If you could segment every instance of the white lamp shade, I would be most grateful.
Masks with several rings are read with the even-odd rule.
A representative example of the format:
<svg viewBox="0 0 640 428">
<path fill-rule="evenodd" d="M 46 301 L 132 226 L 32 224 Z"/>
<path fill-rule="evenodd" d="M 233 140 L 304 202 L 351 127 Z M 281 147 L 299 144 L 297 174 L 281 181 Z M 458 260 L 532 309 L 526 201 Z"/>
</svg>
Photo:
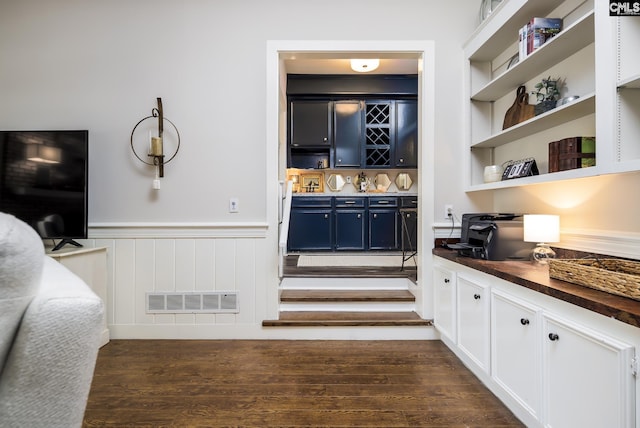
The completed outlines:
<svg viewBox="0 0 640 428">
<path fill-rule="evenodd" d="M 559 242 L 559 216 L 553 215 L 531 214 L 533 215 L 524 215 L 524 242 L 549 243 Z"/>
</svg>

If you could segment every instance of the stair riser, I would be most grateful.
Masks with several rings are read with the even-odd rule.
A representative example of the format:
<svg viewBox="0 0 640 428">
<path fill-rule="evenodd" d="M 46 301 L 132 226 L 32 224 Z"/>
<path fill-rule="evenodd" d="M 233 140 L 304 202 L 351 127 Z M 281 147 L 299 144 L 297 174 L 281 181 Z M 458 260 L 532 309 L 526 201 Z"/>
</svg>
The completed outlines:
<svg viewBox="0 0 640 428">
<path fill-rule="evenodd" d="M 307 303 L 303 302 L 280 302 L 279 311 L 321 311 L 344 312 L 354 311 L 361 312 L 410 312 L 416 310 L 415 302 L 311 302 Z"/>
</svg>

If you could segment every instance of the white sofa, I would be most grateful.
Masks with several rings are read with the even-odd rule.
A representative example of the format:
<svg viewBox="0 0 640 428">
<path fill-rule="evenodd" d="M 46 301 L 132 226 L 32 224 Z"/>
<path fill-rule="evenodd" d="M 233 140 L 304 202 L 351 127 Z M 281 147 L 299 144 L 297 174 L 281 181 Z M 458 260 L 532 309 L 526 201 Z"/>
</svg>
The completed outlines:
<svg viewBox="0 0 640 428">
<path fill-rule="evenodd" d="M 97 356 L 104 312 L 103 303 L 80 278 L 46 255 L 41 239 L 31 227 L 11 215 L 0 213 L 0 424 L 1 428 L 18 427 L 81 427 Z"/>
</svg>

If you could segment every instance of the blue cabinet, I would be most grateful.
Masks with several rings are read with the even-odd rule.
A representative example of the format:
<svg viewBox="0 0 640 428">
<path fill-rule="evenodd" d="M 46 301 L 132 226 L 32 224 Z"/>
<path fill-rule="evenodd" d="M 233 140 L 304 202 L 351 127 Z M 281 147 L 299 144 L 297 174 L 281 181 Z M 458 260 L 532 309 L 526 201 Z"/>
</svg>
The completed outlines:
<svg viewBox="0 0 640 428">
<path fill-rule="evenodd" d="M 293 198 L 289 227 L 288 251 L 328 251 L 333 249 L 333 222 L 332 201 L 332 197 L 302 197 L 298 198 Z"/>
<path fill-rule="evenodd" d="M 368 246 L 369 250 L 397 250 L 399 247 L 399 220 L 396 197 L 369 197 L 368 224 L 368 235 L 369 239 Z"/>
<path fill-rule="evenodd" d="M 417 243 L 417 197 L 378 196 L 374 197 L 356 196 L 349 197 L 345 196 L 298 196 L 293 198 L 289 230 L 288 251 L 371 251 L 385 250 L 390 251 L 407 250 L 415 250 Z"/>
<path fill-rule="evenodd" d="M 293 147 L 307 147 L 312 146 L 314 147 L 331 146 L 331 121 L 332 105 L 331 101 L 325 100 L 316 101 L 314 100 L 293 100 L 290 105 L 290 145 Z"/>
<path fill-rule="evenodd" d="M 365 250 L 366 242 L 366 199 L 362 197 L 335 197 L 335 249 L 339 251 L 342 250 L 360 251 Z"/>
<path fill-rule="evenodd" d="M 396 168 L 417 168 L 418 164 L 418 133 L 417 120 L 418 116 L 417 101 L 413 100 L 400 100 L 396 102 L 396 133 L 394 149 L 394 163 Z"/>
<path fill-rule="evenodd" d="M 362 121 L 363 101 L 349 101 L 336 101 L 334 105 L 334 166 L 337 168 L 359 168 L 361 163 L 362 131 Z"/>
</svg>

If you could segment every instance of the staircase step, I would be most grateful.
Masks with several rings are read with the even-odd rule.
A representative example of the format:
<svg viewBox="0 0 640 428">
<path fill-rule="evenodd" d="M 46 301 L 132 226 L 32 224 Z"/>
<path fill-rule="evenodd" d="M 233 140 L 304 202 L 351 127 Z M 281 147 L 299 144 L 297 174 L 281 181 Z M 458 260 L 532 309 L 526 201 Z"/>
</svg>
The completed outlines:
<svg viewBox="0 0 640 428">
<path fill-rule="evenodd" d="M 325 327 L 348 326 L 431 326 L 433 321 L 422 319 L 416 312 L 343 312 L 339 311 L 335 312 L 329 311 L 322 312 L 318 311 L 287 311 L 279 313 L 279 320 L 264 320 L 261 324 L 265 327 L 308 327 L 312 326 Z"/>
<path fill-rule="evenodd" d="M 390 278 L 349 278 L 327 277 L 320 278 L 314 277 L 303 278 L 299 277 L 295 278 L 291 277 L 281 279 L 280 290 L 290 289 L 309 290 L 314 289 L 331 290 L 329 289 L 340 290 L 406 290 L 415 284 L 406 277 Z"/>
<path fill-rule="evenodd" d="M 415 302 L 415 296 L 407 290 L 282 290 L 280 297 L 280 302 Z"/>
</svg>

